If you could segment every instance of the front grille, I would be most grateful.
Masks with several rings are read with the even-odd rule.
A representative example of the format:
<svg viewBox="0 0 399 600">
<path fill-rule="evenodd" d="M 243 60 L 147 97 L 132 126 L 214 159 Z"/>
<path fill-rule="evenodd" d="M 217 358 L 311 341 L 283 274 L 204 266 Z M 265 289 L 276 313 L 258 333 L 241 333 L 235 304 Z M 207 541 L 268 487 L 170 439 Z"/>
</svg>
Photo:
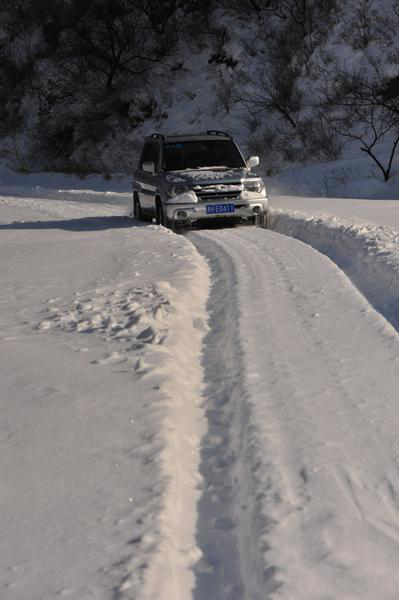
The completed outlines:
<svg viewBox="0 0 399 600">
<path fill-rule="evenodd" d="M 202 201 L 226 200 L 237 199 L 240 195 L 240 191 L 228 191 L 206 192 L 198 192 L 197 190 L 196 194 L 199 200 Z"/>
<path fill-rule="evenodd" d="M 206 202 L 213 201 L 234 200 L 239 198 L 242 190 L 242 186 L 241 182 L 231 182 L 233 183 L 219 184 L 218 183 L 212 184 L 198 185 L 193 188 L 199 200 Z"/>
</svg>

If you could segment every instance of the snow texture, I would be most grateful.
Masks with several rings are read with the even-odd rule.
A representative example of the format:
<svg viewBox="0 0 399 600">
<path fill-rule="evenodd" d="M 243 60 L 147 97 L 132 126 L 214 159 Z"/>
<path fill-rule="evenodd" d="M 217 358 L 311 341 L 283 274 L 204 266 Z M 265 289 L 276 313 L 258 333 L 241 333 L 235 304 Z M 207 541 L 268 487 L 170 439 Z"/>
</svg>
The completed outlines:
<svg viewBox="0 0 399 600">
<path fill-rule="evenodd" d="M 247 227 L 198 231 L 180 237 L 160 226 L 140 223 L 126 217 L 131 182 L 122 179 L 82 181 L 53 175 L 19 176 L 3 170 L 0 203 L 0 268 L 2 273 L 0 336 L 1 420 L 0 424 L 1 600 L 49 600 L 56 597 L 140 600 L 265 600 L 397 599 L 399 564 L 399 463 L 397 391 L 399 384 L 398 292 L 399 222 L 395 201 L 272 196 L 271 230 Z"/>
<path fill-rule="evenodd" d="M 202 376 L 199 358 L 202 338 L 206 329 L 207 267 L 190 243 L 159 226 L 135 227 L 119 207 L 60 201 L 2 197 L 0 203 L 2 293 L 1 298 L 1 457 L 2 598 L 32 599 L 57 597 L 90 598 L 188 598 L 195 581 L 189 567 L 200 555 L 194 538 L 198 477 L 198 444 L 205 425 L 200 405 Z"/>
</svg>

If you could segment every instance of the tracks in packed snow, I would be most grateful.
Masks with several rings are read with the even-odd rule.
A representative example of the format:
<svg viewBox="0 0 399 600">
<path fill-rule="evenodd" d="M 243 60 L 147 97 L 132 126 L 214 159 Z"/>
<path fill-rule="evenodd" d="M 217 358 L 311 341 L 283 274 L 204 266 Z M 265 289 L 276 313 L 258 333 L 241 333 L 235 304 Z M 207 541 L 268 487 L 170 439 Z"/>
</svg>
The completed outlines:
<svg viewBox="0 0 399 600">
<path fill-rule="evenodd" d="M 197 540 L 204 557 L 196 567 L 195 600 L 266 600 L 278 588 L 281 599 L 313 600 L 349 597 L 373 600 L 377 597 L 396 600 L 399 581 L 399 470 L 397 391 L 399 384 L 399 337 L 330 260 L 298 240 L 260 229 L 244 228 L 194 234 L 190 238 L 208 259 L 214 280 L 209 304 L 210 332 L 206 340 L 203 362 L 207 385 L 205 396 L 209 430 L 202 443 L 201 470 L 205 486 L 198 508 Z"/>
<path fill-rule="evenodd" d="M 205 340 L 203 362 L 205 377 L 205 410 L 208 423 L 208 431 L 202 442 L 200 471 L 204 481 L 204 489 L 198 505 L 197 542 L 204 556 L 196 566 L 196 585 L 193 595 L 194 600 L 240 600 L 245 599 L 258 600 L 266 598 L 266 594 L 276 588 L 272 570 L 268 572 L 268 581 L 263 583 L 261 592 L 257 578 L 263 560 L 261 556 L 262 548 L 255 535 L 259 520 L 265 521 L 257 509 L 257 485 L 253 470 L 256 460 L 251 443 L 252 433 L 248 417 L 249 411 L 246 399 L 245 378 L 239 327 L 239 310 L 236 273 L 232 258 L 218 246 L 194 234 L 191 239 L 199 250 L 208 260 L 212 275 L 212 285 L 208 308 L 210 330 Z M 263 521 L 261 529 L 267 528 L 267 523 Z M 251 579 L 251 591 L 246 588 Z M 248 507 L 248 497 L 252 505 Z"/>
</svg>

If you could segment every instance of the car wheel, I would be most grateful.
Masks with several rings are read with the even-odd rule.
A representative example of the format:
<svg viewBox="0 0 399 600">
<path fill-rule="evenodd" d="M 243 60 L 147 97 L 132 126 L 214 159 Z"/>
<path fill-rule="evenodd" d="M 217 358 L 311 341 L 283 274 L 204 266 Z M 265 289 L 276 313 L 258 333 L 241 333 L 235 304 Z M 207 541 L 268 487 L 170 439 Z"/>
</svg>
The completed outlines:
<svg viewBox="0 0 399 600">
<path fill-rule="evenodd" d="M 185 231 L 187 229 L 187 225 L 185 224 L 180 223 L 173 220 L 168 220 L 166 226 L 174 232 L 177 233 L 181 233 Z"/>
<path fill-rule="evenodd" d="M 165 221 L 164 217 L 163 208 L 161 202 L 158 200 L 156 203 L 156 224 L 161 225 L 165 225 Z"/>
<path fill-rule="evenodd" d="M 258 215 L 257 216 L 255 222 L 258 227 L 265 228 L 266 230 L 268 222 L 267 213 L 262 213 Z"/>
<path fill-rule="evenodd" d="M 134 218 L 138 220 L 143 220 L 143 218 L 141 206 L 138 197 L 135 197 L 134 199 L 134 203 L 133 214 Z"/>
<path fill-rule="evenodd" d="M 188 226 L 186 224 L 180 225 L 182 224 L 177 225 L 175 223 L 172 229 L 175 233 L 179 234 L 183 234 L 188 230 Z"/>
<path fill-rule="evenodd" d="M 245 222 L 252 226 L 256 226 L 258 223 L 258 218 L 255 216 L 251 217 L 248 217 L 247 221 Z"/>
</svg>

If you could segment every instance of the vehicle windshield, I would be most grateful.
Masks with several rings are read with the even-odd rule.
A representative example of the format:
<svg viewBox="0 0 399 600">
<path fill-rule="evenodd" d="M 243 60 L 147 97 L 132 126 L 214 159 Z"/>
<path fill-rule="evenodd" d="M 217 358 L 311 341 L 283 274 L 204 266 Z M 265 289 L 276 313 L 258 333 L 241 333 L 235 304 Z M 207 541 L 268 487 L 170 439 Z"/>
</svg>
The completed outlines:
<svg viewBox="0 0 399 600">
<path fill-rule="evenodd" d="M 175 171 L 188 169 L 209 168 L 240 168 L 245 167 L 245 163 L 234 142 L 230 140 L 205 140 L 203 141 L 192 141 L 169 143 L 164 143 L 164 154 L 163 159 L 165 171 Z"/>
</svg>

